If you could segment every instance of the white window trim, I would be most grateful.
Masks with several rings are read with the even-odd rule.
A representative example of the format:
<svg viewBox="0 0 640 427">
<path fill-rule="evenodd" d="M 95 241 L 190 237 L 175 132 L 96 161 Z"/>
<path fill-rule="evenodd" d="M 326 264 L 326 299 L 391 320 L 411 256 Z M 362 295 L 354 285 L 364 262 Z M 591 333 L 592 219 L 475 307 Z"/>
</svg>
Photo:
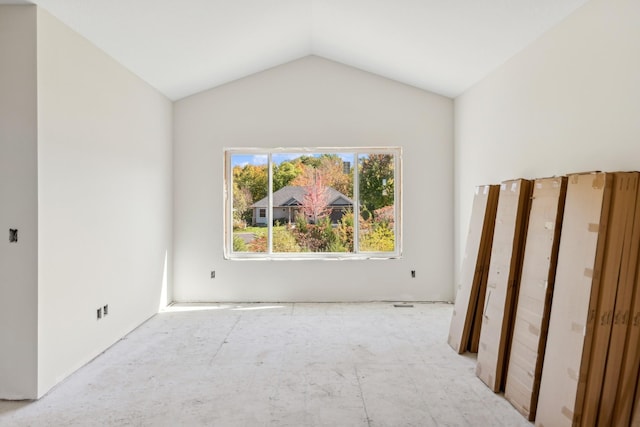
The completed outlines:
<svg viewBox="0 0 640 427">
<path fill-rule="evenodd" d="M 223 251 L 225 259 L 230 260 L 375 260 L 398 259 L 402 258 L 402 227 L 403 223 L 402 204 L 402 148 L 397 146 L 381 147 L 290 147 L 268 148 L 223 148 L 224 169 L 224 179 L 223 204 L 224 208 L 223 223 L 224 246 Z M 328 154 L 345 153 L 354 154 L 355 164 L 351 166 L 354 177 L 353 199 L 354 203 L 353 208 L 354 214 L 360 210 L 358 168 L 359 154 L 393 154 L 394 162 L 394 196 L 395 218 L 394 224 L 395 250 L 391 252 L 356 252 L 359 245 L 359 221 L 354 220 L 354 252 L 315 252 L 273 253 L 272 224 L 271 216 L 273 210 L 272 187 L 272 155 L 281 153 L 308 154 Z M 268 252 L 233 252 L 233 246 L 232 175 L 231 156 L 240 154 L 245 155 L 263 155 L 268 157 L 268 204 L 266 213 Z"/>
</svg>

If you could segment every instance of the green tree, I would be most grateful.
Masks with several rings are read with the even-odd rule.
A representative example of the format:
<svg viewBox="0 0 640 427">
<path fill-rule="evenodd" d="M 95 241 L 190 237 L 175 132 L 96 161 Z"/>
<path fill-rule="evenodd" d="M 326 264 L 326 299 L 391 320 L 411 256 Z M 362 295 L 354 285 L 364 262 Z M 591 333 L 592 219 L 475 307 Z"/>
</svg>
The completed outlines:
<svg viewBox="0 0 640 427">
<path fill-rule="evenodd" d="M 286 161 L 280 164 L 273 167 L 273 190 L 274 192 L 290 184 L 295 178 L 301 174 L 303 170 L 303 166 L 299 163 L 296 164 Z"/>
<path fill-rule="evenodd" d="M 313 168 L 317 168 L 320 163 L 320 159 L 319 157 L 303 155 L 296 159 L 296 160 L 302 164 Z"/>
<path fill-rule="evenodd" d="M 359 159 L 359 188 L 361 205 L 370 212 L 380 208 L 394 204 L 394 160 L 393 155 L 387 154 L 370 154 Z"/>
</svg>

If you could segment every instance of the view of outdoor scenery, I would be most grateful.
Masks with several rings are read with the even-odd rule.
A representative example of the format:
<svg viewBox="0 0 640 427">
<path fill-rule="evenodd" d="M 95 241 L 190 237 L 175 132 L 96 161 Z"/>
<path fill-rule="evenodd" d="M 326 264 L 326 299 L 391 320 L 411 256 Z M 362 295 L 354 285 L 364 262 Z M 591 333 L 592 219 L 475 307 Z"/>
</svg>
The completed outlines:
<svg viewBox="0 0 640 427">
<path fill-rule="evenodd" d="M 316 154 L 310 153 L 278 153 L 271 155 L 272 179 L 272 188 L 269 189 L 268 169 L 268 154 L 244 154 L 232 153 L 230 157 L 233 224 L 232 253 L 336 253 L 393 252 L 396 248 L 395 225 L 395 202 L 394 189 L 395 179 L 394 154 L 342 152 Z M 268 224 L 272 227 L 272 242 L 269 242 Z M 272 208 L 269 212 L 269 191 L 272 199 Z M 353 210 L 358 209 L 357 222 Z"/>
</svg>

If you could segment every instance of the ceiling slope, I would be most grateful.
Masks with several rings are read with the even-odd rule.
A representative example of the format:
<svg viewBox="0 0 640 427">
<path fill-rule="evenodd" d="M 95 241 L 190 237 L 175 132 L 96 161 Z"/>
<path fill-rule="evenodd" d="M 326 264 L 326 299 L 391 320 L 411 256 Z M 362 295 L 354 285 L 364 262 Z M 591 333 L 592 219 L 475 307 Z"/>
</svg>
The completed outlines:
<svg viewBox="0 0 640 427">
<path fill-rule="evenodd" d="M 51 13 L 171 99 L 175 100 L 308 55 L 317 55 L 449 97 L 456 97 L 566 17 L 588 0 L 107 0 L 0 0 L 0 4 L 35 3 Z"/>
</svg>

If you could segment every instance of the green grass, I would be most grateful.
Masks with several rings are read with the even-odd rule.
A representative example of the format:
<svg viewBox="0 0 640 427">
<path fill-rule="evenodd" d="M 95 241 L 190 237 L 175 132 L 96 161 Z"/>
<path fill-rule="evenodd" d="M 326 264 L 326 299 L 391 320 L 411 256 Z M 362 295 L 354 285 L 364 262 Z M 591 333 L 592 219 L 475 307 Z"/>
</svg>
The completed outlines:
<svg viewBox="0 0 640 427">
<path fill-rule="evenodd" d="M 234 232 L 239 233 L 250 233 L 259 234 L 266 233 L 267 231 L 267 227 L 262 227 L 248 226 L 250 227 L 242 228 L 238 228 L 234 229 Z"/>
<path fill-rule="evenodd" d="M 252 233 L 258 236 L 262 235 L 266 235 L 267 231 L 267 227 L 265 226 L 259 227 L 261 226 L 248 226 L 250 227 L 243 228 L 239 228 L 233 229 L 234 233 Z M 283 226 L 277 226 L 279 227 L 274 226 L 273 230 L 281 229 L 285 227 Z"/>
</svg>

